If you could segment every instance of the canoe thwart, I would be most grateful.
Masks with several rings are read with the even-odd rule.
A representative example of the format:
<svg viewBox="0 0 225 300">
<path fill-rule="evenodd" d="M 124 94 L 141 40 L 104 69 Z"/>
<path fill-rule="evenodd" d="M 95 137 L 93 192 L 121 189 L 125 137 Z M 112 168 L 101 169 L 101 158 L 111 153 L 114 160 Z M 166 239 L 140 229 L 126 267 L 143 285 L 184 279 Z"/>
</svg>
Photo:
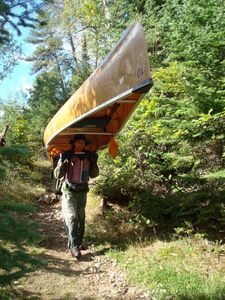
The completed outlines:
<svg viewBox="0 0 225 300">
<path fill-rule="evenodd" d="M 75 123 L 70 126 L 72 128 L 104 128 L 108 125 L 111 120 L 111 117 L 106 115 L 107 116 L 99 117 L 88 117 L 80 121 Z"/>
</svg>

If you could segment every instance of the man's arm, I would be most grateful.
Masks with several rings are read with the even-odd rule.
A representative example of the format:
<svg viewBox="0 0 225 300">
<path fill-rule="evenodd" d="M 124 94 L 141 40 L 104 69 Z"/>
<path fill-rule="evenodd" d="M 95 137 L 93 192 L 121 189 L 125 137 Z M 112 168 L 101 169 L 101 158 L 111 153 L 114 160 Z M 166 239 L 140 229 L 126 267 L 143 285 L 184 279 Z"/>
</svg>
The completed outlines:
<svg viewBox="0 0 225 300">
<path fill-rule="evenodd" d="M 64 177 L 68 170 L 69 164 L 69 157 L 65 152 L 61 152 L 60 155 L 60 157 L 57 164 L 56 168 L 54 170 L 54 176 L 56 179 L 60 179 Z"/>
<path fill-rule="evenodd" d="M 99 174 L 99 168 L 97 164 L 98 156 L 96 152 L 90 152 L 89 156 L 90 166 L 90 170 L 89 174 L 91 178 L 94 178 L 98 176 Z"/>
</svg>

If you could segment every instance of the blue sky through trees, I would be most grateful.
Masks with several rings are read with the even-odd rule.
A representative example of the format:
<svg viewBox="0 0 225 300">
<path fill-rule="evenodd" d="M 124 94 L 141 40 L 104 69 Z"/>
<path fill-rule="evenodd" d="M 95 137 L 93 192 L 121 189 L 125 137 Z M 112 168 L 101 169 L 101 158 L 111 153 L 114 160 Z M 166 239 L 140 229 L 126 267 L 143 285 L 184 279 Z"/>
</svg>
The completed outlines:
<svg viewBox="0 0 225 300">
<path fill-rule="evenodd" d="M 35 76 L 31 74 L 32 62 L 25 61 L 25 57 L 31 55 L 35 46 L 30 44 L 25 41 L 29 34 L 30 28 L 28 27 L 24 27 L 20 26 L 21 36 L 17 35 L 16 30 L 12 29 L 11 27 L 7 28 L 9 32 L 13 37 L 16 42 L 20 46 L 22 50 L 22 54 L 18 56 L 18 60 L 17 64 L 13 69 L 13 70 L 7 77 L 0 81 L 0 101 L 15 100 L 15 95 L 21 92 L 28 92 L 28 89 L 32 87 L 33 79 L 34 81 Z M 21 6 L 16 6 L 13 10 L 14 13 L 19 14 L 25 10 Z M 39 0 L 37 0 L 35 4 L 39 4 L 42 2 Z M 0 63 L 1 65 L 1 60 Z"/>
<path fill-rule="evenodd" d="M 19 59 L 17 64 L 14 68 L 11 74 L 8 75 L 4 80 L 0 81 L 0 99 L 5 101 L 10 99 L 15 96 L 16 93 L 21 92 L 27 92 L 29 88 L 33 87 L 32 86 L 32 83 L 34 79 L 34 75 L 31 74 L 31 71 L 32 63 L 24 60 L 25 56 L 29 55 L 32 53 L 33 49 L 34 46 L 26 42 L 25 39 L 28 35 L 29 29 L 24 29 L 22 30 L 22 34 L 19 38 L 19 36 L 15 36 L 15 40 L 21 45 L 22 50 L 22 54 Z"/>
</svg>

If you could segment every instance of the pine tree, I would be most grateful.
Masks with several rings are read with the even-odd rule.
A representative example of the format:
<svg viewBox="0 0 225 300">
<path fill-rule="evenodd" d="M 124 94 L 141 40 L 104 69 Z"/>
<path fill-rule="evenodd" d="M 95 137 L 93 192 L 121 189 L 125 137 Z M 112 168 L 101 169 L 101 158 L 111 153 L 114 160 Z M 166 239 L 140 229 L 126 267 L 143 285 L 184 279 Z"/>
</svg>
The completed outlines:
<svg viewBox="0 0 225 300">
<path fill-rule="evenodd" d="M 10 36 L 9 32 L 10 28 L 14 29 L 18 35 L 21 35 L 21 27 L 34 27 L 34 22 L 38 20 L 33 16 L 34 12 L 44 5 L 44 1 L 37 3 L 36 1 L 32 0 L 0 0 L 0 45 L 6 42 L 10 42 Z"/>
<path fill-rule="evenodd" d="M 51 16 L 48 11 L 40 10 L 37 15 L 38 21 L 36 28 L 32 30 L 28 39 L 28 42 L 37 45 L 32 55 L 26 59 L 34 62 L 33 69 L 34 73 L 40 72 L 44 72 L 54 70 L 58 73 L 59 85 L 66 101 L 69 96 L 68 79 L 73 69 L 69 67 L 70 65 L 67 59 L 69 59 L 65 53 L 63 46 L 63 41 L 60 35 L 57 35 L 57 32 L 49 25 L 49 21 Z"/>
</svg>

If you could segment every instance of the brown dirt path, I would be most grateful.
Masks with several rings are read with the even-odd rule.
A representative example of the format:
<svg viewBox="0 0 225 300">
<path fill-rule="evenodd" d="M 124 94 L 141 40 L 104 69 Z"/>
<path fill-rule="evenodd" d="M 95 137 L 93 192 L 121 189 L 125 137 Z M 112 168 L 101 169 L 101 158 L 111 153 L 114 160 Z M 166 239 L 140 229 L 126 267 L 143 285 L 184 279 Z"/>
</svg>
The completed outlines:
<svg viewBox="0 0 225 300">
<path fill-rule="evenodd" d="M 52 299 L 56 300 L 73 299 L 86 300 L 115 299 L 138 299 L 143 299 L 148 300 L 152 299 L 148 291 L 139 289 L 128 284 L 125 275 L 118 267 L 116 262 L 102 254 L 96 253 L 92 244 L 88 249 L 82 252 L 82 259 L 78 261 L 71 257 L 70 253 L 66 249 L 66 238 L 61 217 L 61 203 L 55 204 L 47 205 L 41 204 L 38 212 L 34 218 L 41 224 L 43 232 L 47 237 L 44 246 L 44 251 L 42 255 L 48 262 L 47 266 L 37 271 L 28 274 L 20 284 L 17 289 L 22 288 L 24 292 L 24 299 L 39 299 L 47 300 Z"/>
</svg>

